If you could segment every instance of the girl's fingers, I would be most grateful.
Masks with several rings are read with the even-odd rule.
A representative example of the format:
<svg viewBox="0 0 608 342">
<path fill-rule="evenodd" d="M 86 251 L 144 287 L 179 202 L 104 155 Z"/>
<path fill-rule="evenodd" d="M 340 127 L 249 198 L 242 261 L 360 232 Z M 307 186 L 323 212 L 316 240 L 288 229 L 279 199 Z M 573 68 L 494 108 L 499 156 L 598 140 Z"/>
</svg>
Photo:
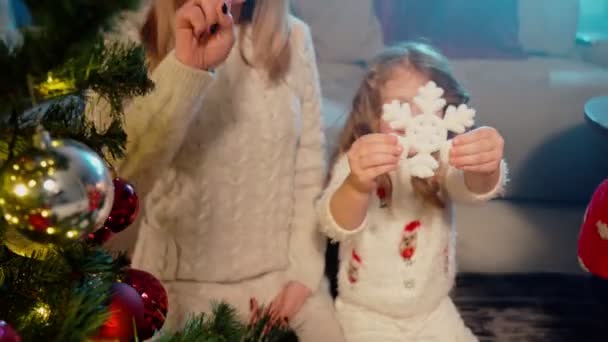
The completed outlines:
<svg viewBox="0 0 608 342">
<path fill-rule="evenodd" d="M 456 136 L 453 140 L 454 145 L 463 145 L 475 142 L 475 141 L 480 140 L 491 137 L 491 131 L 494 131 L 494 129 L 486 127 L 482 127 L 472 131 Z"/>
<path fill-rule="evenodd" d="M 449 155 L 451 159 L 458 157 L 466 156 L 478 153 L 479 152 L 479 147 L 477 144 L 471 143 L 472 144 L 460 145 L 456 145 L 452 146 L 449 152 Z"/>
<path fill-rule="evenodd" d="M 396 170 L 398 166 L 398 164 L 393 164 L 389 165 L 386 165 L 378 166 L 368 169 L 367 172 L 369 179 L 375 179 L 380 176 L 390 172 Z"/>
<path fill-rule="evenodd" d="M 482 164 L 473 166 L 466 166 L 461 169 L 464 171 L 471 172 L 484 173 L 488 173 L 496 171 L 499 167 L 499 162 L 492 161 L 487 163 Z"/>
<path fill-rule="evenodd" d="M 377 154 L 387 154 L 396 156 L 400 156 L 403 151 L 402 145 L 373 144 L 370 145 L 360 145 L 358 149 L 354 153 L 361 158 Z"/>
<path fill-rule="evenodd" d="M 493 150 L 492 152 L 484 152 L 471 155 L 450 158 L 450 164 L 456 168 L 473 167 L 482 165 L 487 163 L 494 162 L 494 164 L 497 160 L 501 160 Z"/>
<path fill-rule="evenodd" d="M 451 148 L 450 153 L 450 157 L 456 157 L 472 155 L 485 152 L 489 152 L 497 148 L 496 144 L 492 141 L 488 139 L 484 139 L 482 140 L 478 140 L 471 143 L 458 145 Z"/>
<path fill-rule="evenodd" d="M 387 165 L 398 164 L 400 157 L 390 154 L 382 154 L 376 153 L 378 154 L 372 154 L 359 158 L 359 169 L 364 170 L 378 166 Z"/>
<path fill-rule="evenodd" d="M 398 141 L 397 137 L 391 134 L 383 134 L 368 134 L 363 136 L 356 141 L 355 144 L 383 144 L 396 145 Z"/>
</svg>

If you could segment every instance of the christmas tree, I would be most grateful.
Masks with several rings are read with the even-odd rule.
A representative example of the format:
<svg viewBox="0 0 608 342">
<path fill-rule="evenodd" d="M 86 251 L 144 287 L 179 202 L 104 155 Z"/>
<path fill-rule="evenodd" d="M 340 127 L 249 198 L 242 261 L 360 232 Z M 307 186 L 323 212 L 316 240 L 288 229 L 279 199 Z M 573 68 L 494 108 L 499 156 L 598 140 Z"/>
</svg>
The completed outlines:
<svg viewBox="0 0 608 342">
<path fill-rule="evenodd" d="M 0 27 L 0 209 L 0 342 L 19 341 L 124 341 L 149 339 L 163 325 L 168 305 L 166 292 L 158 280 L 146 272 L 129 268 L 129 259 L 124 255 L 112 255 L 100 245 L 109 238 L 129 226 L 137 216 L 138 204 L 134 187 L 111 172 L 111 161 L 124 157 L 127 137 L 123 128 L 124 103 L 131 98 L 149 93 L 155 85 L 149 80 L 142 47 L 131 43 L 112 42 L 106 38 L 120 14 L 138 8 L 137 0 L 0 0 L 4 16 L 16 4 L 32 21 L 25 25 Z M 296 339 L 292 333 L 260 311 L 260 319 L 247 325 L 240 324 L 232 307 L 219 303 L 211 316 L 200 315 L 192 318 L 182 331 L 164 333 L 158 338 L 162 341 L 275 341 Z M 91 101 L 102 101 L 107 104 L 111 124 L 100 131 L 84 113 Z"/>
</svg>

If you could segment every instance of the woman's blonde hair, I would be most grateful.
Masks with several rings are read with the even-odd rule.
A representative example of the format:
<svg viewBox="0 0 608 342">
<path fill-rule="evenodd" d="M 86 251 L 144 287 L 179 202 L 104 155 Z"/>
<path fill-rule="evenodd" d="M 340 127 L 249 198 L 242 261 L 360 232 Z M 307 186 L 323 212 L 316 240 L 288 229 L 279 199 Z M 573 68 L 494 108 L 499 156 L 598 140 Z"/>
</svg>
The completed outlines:
<svg viewBox="0 0 608 342">
<path fill-rule="evenodd" d="M 289 21 L 289 7 L 288 0 L 249 0 L 244 3 L 239 23 L 241 56 L 248 65 L 264 68 L 272 81 L 279 81 L 289 69 L 291 57 L 291 47 L 289 41 L 290 28 Z M 148 56 L 150 67 L 152 71 L 174 47 L 174 38 L 175 12 L 188 0 L 155 0 L 149 11 L 147 18 L 141 30 L 140 35 Z M 253 55 L 245 55 L 243 41 L 249 28 L 253 45 Z"/>
<path fill-rule="evenodd" d="M 446 58 L 430 46 L 422 43 L 405 43 L 400 45 L 389 48 L 376 58 L 365 77 L 354 98 L 351 112 L 340 137 L 338 150 L 336 156 L 347 152 L 355 141 L 363 135 L 380 132 L 379 122 L 381 118 L 383 105 L 381 91 L 386 82 L 391 80 L 392 74 L 395 68 L 400 67 L 414 70 L 424 75 L 446 91 L 444 95 L 448 105 L 457 105 L 468 102 L 469 97 L 466 91 L 453 76 Z M 439 184 L 434 178 L 422 179 L 413 177 L 411 182 L 415 193 L 422 198 L 424 202 L 438 208 L 443 208 L 444 204 L 439 194 Z M 392 190 L 392 185 L 388 175 L 381 175 L 378 180 L 379 184 L 385 189 L 386 197 L 390 205 Z"/>
</svg>

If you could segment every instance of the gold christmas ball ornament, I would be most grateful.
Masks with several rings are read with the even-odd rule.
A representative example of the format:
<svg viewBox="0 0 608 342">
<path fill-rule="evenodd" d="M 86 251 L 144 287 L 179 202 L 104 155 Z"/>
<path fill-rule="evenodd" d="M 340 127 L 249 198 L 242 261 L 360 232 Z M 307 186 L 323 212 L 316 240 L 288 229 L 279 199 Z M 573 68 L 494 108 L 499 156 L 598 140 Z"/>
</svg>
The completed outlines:
<svg viewBox="0 0 608 342">
<path fill-rule="evenodd" d="M 112 208 L 114 192 L 111 174 L 100 157 L 85 145 L 72 140 L 51 140 L 48 132 L 40 131 L 34 136 L 34 147 L 5 163 L 0 175 L 0 209 L 8 227 L 4 240 L 5 245 L 14 253 L 25 256 L 37 255 L 41 258 L 56 245 L 78 239 L 104 224 Z"/>
</svg>

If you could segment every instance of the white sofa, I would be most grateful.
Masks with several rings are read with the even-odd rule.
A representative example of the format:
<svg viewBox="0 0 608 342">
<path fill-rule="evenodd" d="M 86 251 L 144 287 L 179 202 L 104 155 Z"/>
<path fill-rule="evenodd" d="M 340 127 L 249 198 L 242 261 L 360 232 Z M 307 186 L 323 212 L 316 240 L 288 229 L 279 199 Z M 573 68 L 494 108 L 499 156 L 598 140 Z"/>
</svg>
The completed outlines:
<svg viewBox="0 0 608 342">
<path fill-rule="evenodd" d="M 506 139 L 506 155 L 511 171 L 511 181 L 506 197 L 479 208 L 458 207 L 456 219 L 459 229 L 459 254 L 461 271 L 474 272 L 580 272 L 575 254 L 578 231 L 586 203 L 596 185 L 608 175 L 608 136 L 590 128 L 584 120 L 583 105 L 591 97 L 608 94 L 608 69 L 584 61 L 578 57 L 575 41 L 578 13 L 578 0 L 521 0 L 519 5 L 520 17 L 520 42 L 525 50 L 533 52 L 535 57 L 519 60 L 466 59 L 452 61 L 454 72 L 473 95 L 473 104 L 479 112 L 478 123 L 497 127 Z M 318 61 L 324 95 L 324 115 L 328 145 L 331 150 L 341 129 L 353 95 L 364 72 L 356 61 L 367 58 L 379 49 L 379 44 L 365 45 L 369 41 L 382 42 L 382 36 L 372 8 L 372 0 L 294 0 L 294 9 L 310 25 L 318 52 Z"/>
</svg>

